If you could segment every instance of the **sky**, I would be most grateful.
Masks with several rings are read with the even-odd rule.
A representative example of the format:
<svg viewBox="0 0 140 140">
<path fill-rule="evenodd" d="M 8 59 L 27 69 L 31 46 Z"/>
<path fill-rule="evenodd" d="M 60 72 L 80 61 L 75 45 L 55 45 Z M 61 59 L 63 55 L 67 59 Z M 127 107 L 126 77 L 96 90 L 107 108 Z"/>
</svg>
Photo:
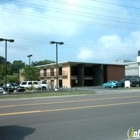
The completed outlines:
<svg viewBox="0 0 140 140">
<path fill-rule="evenodd" d="M 14 43 L 7 42 L 7 60 L 11 62 L 11 63 L 15 60 L 21 60 L 27 64 L 29 63 L 29 58 L 26 56 L 32 53 L 31 62 L 40 61 L 47 59 L 48 60 L 56 61 L 56 44 L 50 44 L 50 41 L 63 42 L 65 43 L 62 45 L 58 45 L 58 62 L 73 61 L 79 62 L 102 63 L 111 63 L 120 60 L 124 59 L 129 60 L 136 61 L 137 56 L 140 49 L 140 0 L 0 0 L 0 38 L 9 39 L 15 39 Z M 5 57 L 5 43 L 0 41 L 0 56 Z"/>
</svg>

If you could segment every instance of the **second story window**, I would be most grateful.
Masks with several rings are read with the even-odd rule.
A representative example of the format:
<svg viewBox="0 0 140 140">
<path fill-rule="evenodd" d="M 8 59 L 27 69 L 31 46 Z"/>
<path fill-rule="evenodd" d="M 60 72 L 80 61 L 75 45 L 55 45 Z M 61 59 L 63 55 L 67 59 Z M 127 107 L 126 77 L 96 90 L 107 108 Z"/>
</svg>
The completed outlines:
<svg viewBox="0 0 140 140">
<path fill-rule="evenodd" d="M 54 68 L 51 68 L 51 76 L 54 76 Z"/>
<path fill-rule="evenodd" d="M 59 75 L 62 75 L 62 67 L 63 66 L 59 67 Z"/>
<path fill-rule="evenodd" d="M 71 66 L 71 75 L 73 76 L 77 75 L 77 67 L 75 66 Z"/>
<path fill-rule="evenodd" d="M 44 68 L 44 76 L 47 76 L 47 70 L 48 69 Z"/>
</svg>

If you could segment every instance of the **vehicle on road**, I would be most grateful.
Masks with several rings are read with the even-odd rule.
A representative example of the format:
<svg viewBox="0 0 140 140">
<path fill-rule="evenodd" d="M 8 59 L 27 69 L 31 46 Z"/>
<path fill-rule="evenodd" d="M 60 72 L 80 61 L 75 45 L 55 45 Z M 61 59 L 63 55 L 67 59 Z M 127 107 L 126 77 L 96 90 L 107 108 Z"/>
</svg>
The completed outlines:
<svg viewBox="0 0 140 140">
<path fill-rule="evenodd" d="M 110 88 L 121 87 L 121 83 L 117 81 L 109 81 L 107 82 L 102 84 L 102 85 L 104 88 L 109 87 Z"/>
<path fill-rule="evenodd" d="M 2 88 L 6 91 L 13 92 L 24 92 L 25 90 L 25 88 L 20 86 L 19 84 L 15 83 L 7 83 L 6 88 L 5 90 L 5 83 Z"/>
<path fill-rule="evenodd" d="M 44 90 L 48 89 L 48 85 L 47 85 L 46 81 L 24 81 L 20 83 L 20 86 L 25 88 L 28 89 L 32 87 L 35 89 L 40 89 Z"/>
</svg>

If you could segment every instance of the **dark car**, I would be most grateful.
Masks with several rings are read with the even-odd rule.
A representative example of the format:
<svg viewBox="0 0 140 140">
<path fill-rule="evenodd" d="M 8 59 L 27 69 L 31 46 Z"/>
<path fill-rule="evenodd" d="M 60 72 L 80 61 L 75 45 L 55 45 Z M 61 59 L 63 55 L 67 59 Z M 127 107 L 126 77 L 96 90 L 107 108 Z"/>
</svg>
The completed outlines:
<svg viewBox="0 0 140 140">
<path fill-rule="evenodd" d="M 3 89 L 10 92 L 24 92 L 25 90 L 25 88 L 20 86 L 16 83 L 7 83 L 6 90 L 5 88 L 5 84 L 3 85 Z"/>
<path fill-rule="evenodd" d="M 121 79 L 119 82 L 121 83 L 121 87 L 124 87 L 125 83 L 125 79 Z"/>
<path fill-rule="evenodd" d="M 120 82 L 123 88 L 124 85 L 125 87 L 125 81 L 130 81 L 130 86 L 133 87 L 140 86 L 140 81 L 137 79 L 125 78 L 127 79 L 121 79 Z"/>
</svg>

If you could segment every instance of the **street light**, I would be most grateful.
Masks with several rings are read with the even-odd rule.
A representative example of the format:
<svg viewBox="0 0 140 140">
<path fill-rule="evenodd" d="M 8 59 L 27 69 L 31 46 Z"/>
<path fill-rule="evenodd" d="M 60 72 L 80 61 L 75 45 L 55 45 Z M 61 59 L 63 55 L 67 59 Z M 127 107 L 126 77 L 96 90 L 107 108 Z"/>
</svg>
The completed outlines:
<svg viewBox="0 0 140 140">
<path fill-rule="evenodd" d="M 30 64 L 30 57 L 32 57 L 31 53 L 30 55 L 26 56 L 29 57 L 29 66 Z"/>
<path fill-rule="evenodd" d="M 14 39 L 8 39 L 0 38 L 0 41 L 5 41 L 5 90 L 6 92 L 7 80 L 7 42 L 13 43 L 14 41 Z"/>
<path fill-rule="evenodd" d="M 58 89 L 58 44 L 61 45 L 65 44 L 63 43 L 65 42 L 61 42 L 51 41 L 50 44 L 56 44 L 56 89 Z"/>
</svg>

